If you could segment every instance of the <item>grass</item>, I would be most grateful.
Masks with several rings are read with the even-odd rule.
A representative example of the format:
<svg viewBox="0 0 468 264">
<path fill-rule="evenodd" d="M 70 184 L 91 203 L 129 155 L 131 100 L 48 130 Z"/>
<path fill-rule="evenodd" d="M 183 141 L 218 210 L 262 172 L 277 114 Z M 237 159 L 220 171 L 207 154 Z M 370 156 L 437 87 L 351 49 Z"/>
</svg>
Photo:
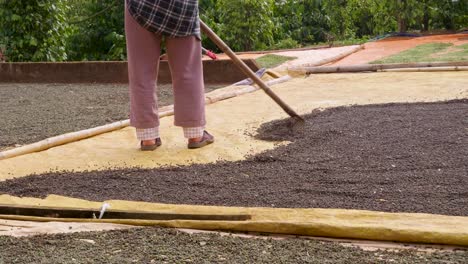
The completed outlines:
<svg viewBox="0 0 468 264">
<path fill-rule="evenodd" d="M 355 39 L 339 40 L 333 41 L 333 46 L 343 46 L 356 45 L 360 45 L 368 42 L 369 40 L 369 38 L 359 38 L 361 39 L 356 38 Z"/>
<path fill-rule="evenodd" d="M 256 61 L 262 69 L 263 68 L 273 68 L 287 61 L 297 59 L 297 57 L 282 56 L 280 55 L 268 54 L 256 59 Z"/>
<path fill-rule="evenodd" d="M 403 63 L 424 62 L 447 62 L 464 61 L 468 61 L 468 43 L 463 45 L 455 46 L 450 43 L 428 43 L 416 47 L 402 52 L 398 54 L 387 57 L 382 59 L 371 62 L 371 64 Z"/>
<path fill-rule="evenodd" d="M 331 42 L 320 42 L 310 46 L 305 46 L 308 47 L 312 47 L 319 46 L 330 45 L 330 43 L 332 47 L 340 46 L 344 46 L 359 45 L 369 42 L 370 38 L 368 37 L 364 37 L 360 38 L 355 38 L 340 40 L 335 40 Z"/>
</svg>

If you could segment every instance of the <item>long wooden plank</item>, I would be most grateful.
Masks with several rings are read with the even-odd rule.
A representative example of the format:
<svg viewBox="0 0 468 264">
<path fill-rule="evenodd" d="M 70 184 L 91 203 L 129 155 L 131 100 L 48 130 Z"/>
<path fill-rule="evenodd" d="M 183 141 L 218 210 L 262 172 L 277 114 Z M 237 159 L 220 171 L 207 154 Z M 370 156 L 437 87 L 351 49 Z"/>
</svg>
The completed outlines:
<svg viewBox="0 0 468 264">
<path fill-rule="evenodd" d="M 159 213 L 140 211 L 107 210 L 103 215 L 102 219 L 129 219 L 152 220 L 186 220 L 209 221 L 243 221 L 251 219 L 251 215 L 239 214 L 234 215 L 222 214 L 188 214 L 166 213 Z M 70 218 L 74 219 L 78 218 L 87 219 L 97 218 L 101 215 L 99 210 L 95 210 L 79 208 L 39 207 L 41 206 L 30 206 L 8 205 L 0 204 L 0 215 L 15 215 L 40 217 L 63 218 Z"/>
</svg>

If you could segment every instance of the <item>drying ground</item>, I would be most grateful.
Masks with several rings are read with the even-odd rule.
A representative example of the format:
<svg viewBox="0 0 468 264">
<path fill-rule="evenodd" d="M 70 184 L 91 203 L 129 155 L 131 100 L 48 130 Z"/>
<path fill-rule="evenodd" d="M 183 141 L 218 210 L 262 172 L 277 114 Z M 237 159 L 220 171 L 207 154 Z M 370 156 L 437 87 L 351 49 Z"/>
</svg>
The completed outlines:
<svg viewBox="0 0 468 264">
<path fill-rule="evenodd" d="M 22 145 L 39 141 L 49 137 L 102 125 L 112 122 L 128 119 L 129 106 L 128 85 L 124 84 L 6 84 L 0 84 L 0 107 L 2 114 L 0 121 L 0 150 L 18 145 Z M 172 104 L 172 87 L 169 83 L 158 87 L 159 104 L 163 106 Z M 206 85 L 207 92 L 226 85 Z"/>
<path fill-rule="evenodd" d="M 0 192 L 20 196 L 44 197 L 50 193 L 99 201 L 112 199 L 210 205 L 285 207 L 345 208 L 400 212 L 419 212 L 468 216 L 468 209 L 468 155 L 466 135 L 468 104 L 466 100 L 435 103 L 397 104 L 343 107 L 315 112 L 307 116 L 307 125 L 301 133 L 291 134 L 286 125 L 287 121 L 279 121 L 263 125 L 257 137 L 267 140 L 290 140 L 291 144 L 250 157 L 245 161 L 153 169 L 125 169 L 109 171 L 74 173 L 66 172 L 45 174 L 10 180 L 0 183 Z M 367 252 L 357 248 L 349 248 L 336 244 L 297 239 L 279 240 L 251 239 L 210 234 L 187 234 L 169 229 L 146 228 L 118 231 L 41 236 L 26 238 L 0 237 L 0 262 L 11 263 L 251 263 L 467 263 L 468 251 L 438 253 L 432 254 L 413 251 L 385 252 Z"/>
<path fill-rule="evenodd" d="M 307 124 L 302 132 L 293 134 L 287 129 L 286 120 L 265 124 L 259 131 L 258 137 L 267 140 L 290 140 L 290 144 L 248 158 L 244 161 L 150 169 L 127 168 L 117 170 L 74 173 L 66 172 L 44 174 L 9 180 L 0 183 L 0 192 L 17 196 L 40 197 L 55 194 L 97 201 L 112 199 L 184 204 L 237 206 L 365 209 L 390 212 L 413 212 L 468 216 L 468 144 L 466 134 L 468 106 L 468 99 L 436 103 L 396 104 L 343 107 L 314 112 L 306 117 Z"/>
<path fill-rule="evenodd" d="M 170 229 L 144 228 L 118 231 L 41 236 L 26 238 L 0 237 L 0 263 L 126 263 L 445 263 L 465 263 L 468 259 L 468 251 L 427 253 L 412 251 L 401 251 L 397 252 L 383 251 L 370 252 L 355 248 L 346 247 L 333 243 L 324 243 L 300 239 L 277 240 L 244 238 L 211 234 L 187 234 Z"/>
</svg>

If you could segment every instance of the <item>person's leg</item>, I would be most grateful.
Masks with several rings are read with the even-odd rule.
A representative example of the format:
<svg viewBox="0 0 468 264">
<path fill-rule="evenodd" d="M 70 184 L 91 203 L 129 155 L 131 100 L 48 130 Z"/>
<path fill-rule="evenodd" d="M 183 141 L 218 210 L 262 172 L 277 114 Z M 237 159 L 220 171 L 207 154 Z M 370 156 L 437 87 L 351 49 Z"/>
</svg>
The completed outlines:
<svg viewBox="0 0 468 264">
<path fill-rule="evenodd" d="M 174 112 L 175 118 L 174 125 L 184 127 L 184 136 L 190 140 L 200 140 L 204 134 L 204 127 L 206 123 L 205 118 L 205 107 L 204 86 L 202 62 L 202 53 L 201 42 L 194 36 L 179 38 L 167 38 L 166 42 L 169 65 L 171 70 L 174 93 Z"/>
<path fill-rule="evenodd" d="M 155 138 L 159 138 L 159 121 L 156 90 L 156 83 L 159 64 L 160 48 L 161 37 L 143 28 L 137 23 L 126 9 L 125 12 L 125 27 L 127 46 L 128 69 L 130 97 L 130 124 L 136 128 L 137 134 L 137 138 L 142 141 L 142 145 L 155 145 Z"/>
</svg>

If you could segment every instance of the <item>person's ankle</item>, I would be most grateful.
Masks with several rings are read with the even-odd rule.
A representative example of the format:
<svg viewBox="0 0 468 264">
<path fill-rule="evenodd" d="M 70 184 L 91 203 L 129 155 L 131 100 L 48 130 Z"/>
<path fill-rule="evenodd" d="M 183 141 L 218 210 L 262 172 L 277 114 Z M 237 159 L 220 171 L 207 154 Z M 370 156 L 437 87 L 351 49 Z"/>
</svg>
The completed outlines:
<svg viewBox="0 0 468 264">
<path fill-rule="evenodd" d="M 146 146 L 150 146 L 156 144 L 156 140 L 154 139 L 152 140 L 142 140 L 142 145 Z"/>
<path fill-rule="evenodd" d="M 189 143 L 197 143 L 202 141 L 203 137 L 202 135 L 202 137 L 192 138 L 190 138 L 188 139 Z"/>
</svg>

